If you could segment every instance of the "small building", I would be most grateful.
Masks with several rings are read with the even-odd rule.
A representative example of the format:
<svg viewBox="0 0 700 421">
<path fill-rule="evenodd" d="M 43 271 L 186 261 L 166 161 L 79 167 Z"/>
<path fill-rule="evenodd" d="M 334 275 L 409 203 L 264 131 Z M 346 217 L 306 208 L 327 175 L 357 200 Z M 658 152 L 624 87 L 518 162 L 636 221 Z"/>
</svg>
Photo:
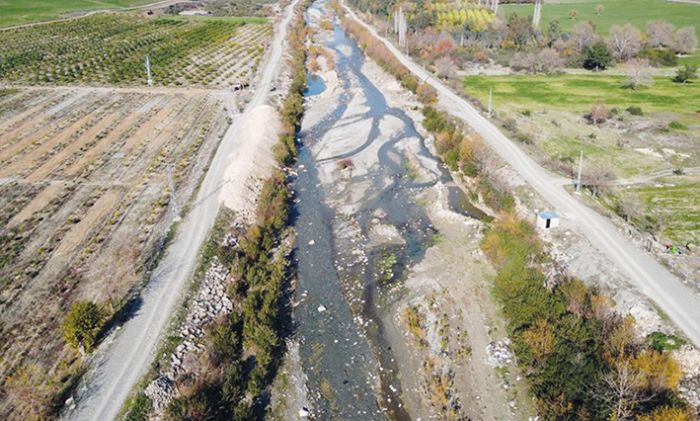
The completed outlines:
<svg viewBox="0 0 700 421">
<path fill-rule="evenodd" d="M 556 228 L 559 224 L 560 217 L 558 213 L 553 211 L 542 211 L 537 213 L 537 219 L 536 223 L 537 227 L 544 229 Z"/>
</svg>

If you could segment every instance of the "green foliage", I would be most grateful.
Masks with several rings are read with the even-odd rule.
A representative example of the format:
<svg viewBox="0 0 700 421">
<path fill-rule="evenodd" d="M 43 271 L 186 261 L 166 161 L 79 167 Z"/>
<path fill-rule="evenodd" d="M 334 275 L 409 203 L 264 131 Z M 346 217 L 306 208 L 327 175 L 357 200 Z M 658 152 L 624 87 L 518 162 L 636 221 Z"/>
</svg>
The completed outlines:
<svg viewBox="0 0 700 421">
<path fill-rule="evenodd" d="M 678 121 L 673 121 L 669 123 L 668 126 L 670 129 L 679 130 L 687 130 L 687 126 Z"/>
<path fill-rule="evenodd" d="M 83 347 L 86 352 L 91 352 L 95 347 L 98 336 L 100 333 L 107 315 L 105 311 L 96 304 L 90 301 L 78 301 L 72 305 L 66 316 L 60 326 L 64 339 L 68 344 L 76 348 Z"/>
<path fill-rule="evenodd" d="M 124 417 L 124 421 L 147 421 L 149 417 L 152 407 L 152 401 L 143 393 L 139 393 L 132 401 L 127 403 L 129 407 L 129 411 Z"/>
<path fill-rule="evenodd" d="M 602 41 L 598 41 L 598 42 L 587 48 L 585 52 L 584 67 L 589 70 L 604 70 L 611 65 L 613 60 L 612 55 L 606 44 Z"/>
<path fill-rule="evenodd" d="M 662 333 L 657 331 L 652 333 L 647 336 L 647 342 L 650 349 L 660 352 L 676 350 L 686 343 L 686 341 L 674 335 Z"/>
<path fill-rule="evenodd" d="M 677 70 L 676 74 L 672 80 L 676 83 L 690 83 L 693 79 L 697 78 L 697 73 L 698 67 L 693 65 L 687 65 Z"/>
<path fill-rule="evenodd" d="M 641 116 L 643 115 L 643 111 L 641 107 L 637 106 L 631 106 L 626 109 L 626 111 L 630 114 L 636 116 Z"/>
<path fill-rule="evenodd" d="M 239 251 L 235 257 L 232 271 L 236 279 L 228 293 L 232 301 L 239 304 L 227 319 L 218 322 L 209 329 L 207 336 L 207 354 L 204 380 L 192 386 L 192 391 L 173 401 L 167 409 L 167 417 L 174 420 L 226 419 L 237 420 L 262 419 L 261 414 L 267 409 L 259 407 L 260 398 L 271 384 L 284 352 L 283 331 L 287 328 L 283 297 L 288 284 L 287 257 L 280 248 L 288 222 L 290 210 L 290 196 L 284 172 L 278 169 L 264 182 L 257 205 L 257 224 L 253 225 L 239 239 Z M 302 94 L 306 86 L 305 53 L 306 29 L 302 11 L 309 5 L 307 1 L 299 5 L 289 40 L 290 50 L 295 52 L 291 62 L 293 82 L 282 106 L 283 127 L 276 153 L 281 165 L 292 163 L 296 155 L 294 141 L 303 109 Z M 244 348 L 249 357 L 242 361 Z"/>
<path fill-rule="evenodd" d="M 670 49 L 651 48 L 645 48 L 637 54 L 637 58 L 643 59 L 647 59 L 651 64 L 655 65 L 672 67 L 678 65 L 678 58 L 676 54 Z"/>
</svg>

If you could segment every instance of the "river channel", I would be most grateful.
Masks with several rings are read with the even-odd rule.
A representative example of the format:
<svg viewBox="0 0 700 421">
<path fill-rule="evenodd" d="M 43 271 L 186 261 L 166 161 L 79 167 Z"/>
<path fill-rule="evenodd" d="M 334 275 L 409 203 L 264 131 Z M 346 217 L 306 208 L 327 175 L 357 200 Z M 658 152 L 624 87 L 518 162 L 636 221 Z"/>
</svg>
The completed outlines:
<svg viewBox="0 0 700 421">
<path fill-rule="evenodd" d="M 426 189 L 451 180 L 449 174 L 432 154 L 404 107 L 390 105 L 377 75 L 386 78 L 373 63 L 369 68 L 364 55 L 355 42 L 345 34 L 326 0 L 313 4 L 306 14 L 307 22 L 319 31 L 323 46 L 334 54 L 335 69 L 326 72 L 334 80 L 325 82 L 314 79 L 314 87 L 307 92 L 305 115 L 300 132 L 299 158 L 296 166 L 294 220 L 297 238 L 294 256 L 298 278 L 293 316 L 310 400 L 309 405 L 315 419 L 372 420 L 410 420 L 401 398 L 401 382 L 392 351 L 384 336 L 386 315 L 383 310 L 401 293 L 401 284 L 411 266 L 420 261 L 436 232 L 417 197 Z M 333 30 L 320 30 L 320 21 L 330 18 L 333 23 Z"/>
</svg>

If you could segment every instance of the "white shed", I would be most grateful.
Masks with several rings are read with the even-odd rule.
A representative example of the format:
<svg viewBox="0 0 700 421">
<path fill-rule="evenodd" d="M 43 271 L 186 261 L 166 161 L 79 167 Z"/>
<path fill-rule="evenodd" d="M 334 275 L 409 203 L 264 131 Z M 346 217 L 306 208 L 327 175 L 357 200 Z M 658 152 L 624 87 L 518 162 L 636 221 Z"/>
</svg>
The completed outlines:
<svg viewBox="0 0 700 421">
<path fill-rule="evenodd" d="M 536 223 L 539 228 L 546 229 L 554 228 L 558 226 L 560 218 L 559 214 L 553 211 L 542 211 L 537 213 L 537 221 Z"/>
</svg>

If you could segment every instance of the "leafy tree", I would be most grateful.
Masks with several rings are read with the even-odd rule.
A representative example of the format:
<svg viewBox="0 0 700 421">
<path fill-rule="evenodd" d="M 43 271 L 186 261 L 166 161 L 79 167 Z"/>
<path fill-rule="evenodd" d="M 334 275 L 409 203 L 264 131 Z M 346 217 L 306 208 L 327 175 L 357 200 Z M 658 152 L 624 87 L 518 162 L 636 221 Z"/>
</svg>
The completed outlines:
<svg viewBox="0 0 700 421">
<path fill-rule="evenodd" d="M 550 48 L 553 44 L 553 43 L 560 39 L 562 34 L 562 29 L 559 20 L 550 20 L 546 33 L 547 37 Z"/>
<path fill-rule="evenodd" d="M 521 17 L 514 13 L 509 18 L 506 26 L 507 32 L 507 38 L 518 47 L 522 47 L 529 43 L 533 36 L 532 29 L 532 25 L 527 17 Z"/>
<path fill-rule="evenodd" d="M 584 68 L 597 71 L 606 69 L 612 62 L 612 56 L 610 51 L 604 42 L 599 41 L 585 50 Z"/>
<path fill-rule="evenodd" d="M 689 83 L 693 79 L 697 78 L 697 66 L 691 65 L 687 65 L 678 69 L 676 74 L 672 80 L 676 83 Z"/>
<path fill-rule="evenodd" d="M 694 419 L 693 415 L 685 408 L 677 408 L 666 406 L 665 406 L 654 409 L 651 413 L 639 416 L 636 421 L 690 421 Z"/>
<path fill-rule="evenodd" d="M 106 312 L 96 304 L 90 301 L 80 301 L 73 304 L 61 325 L 60 329 L 66 342 L 76 348 L 82 349 L 86 352 L 91 352 L 94 348 L 98 336 L 106 318 Z"/>
<path fill-rule="evenodd" d="M 633 361 L 633 366 L 642 374 L 641 383 L 644 388 L 652 392 L 657 393 L 668 390 L 675 391 L 682 377 L 682 372 L 679 363 L 668 353 L 662 353 L 655 351 L 644 351 L 637 356 Z"/>
</svg>

